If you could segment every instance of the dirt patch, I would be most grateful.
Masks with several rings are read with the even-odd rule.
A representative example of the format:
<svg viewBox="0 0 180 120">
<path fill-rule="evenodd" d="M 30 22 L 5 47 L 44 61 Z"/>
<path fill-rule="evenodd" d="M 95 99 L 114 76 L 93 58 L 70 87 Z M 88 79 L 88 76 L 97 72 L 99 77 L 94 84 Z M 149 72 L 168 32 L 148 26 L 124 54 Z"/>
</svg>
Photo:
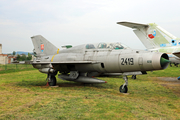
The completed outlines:
<svg viewBox="0 0 180 120">
<path fill-rule="evenodd" d="M 156 77 L 159 79 L 164 81 L 175 82 L 179 83 L 180 85 L 180 80 L 176 79 L 178 78 L 170 77 Z"/>
<path fill-rule="evenodd" d="M 180 80 L 176 79 L 178 78 L 172 77 L 158 77 L 156 78 L 160 81 L 157 81 L 159 84 L 167 88 L 172 90 L 176 95 L 180 96 Z"/>
</svg>

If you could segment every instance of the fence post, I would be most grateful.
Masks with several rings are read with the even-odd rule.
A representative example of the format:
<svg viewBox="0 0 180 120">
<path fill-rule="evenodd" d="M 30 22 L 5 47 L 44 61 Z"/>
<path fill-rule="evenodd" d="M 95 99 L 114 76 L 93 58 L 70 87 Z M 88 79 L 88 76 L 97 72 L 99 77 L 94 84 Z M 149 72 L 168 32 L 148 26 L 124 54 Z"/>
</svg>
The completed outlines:
<svg viewBox="0 0 180 120">
<path fill-rule="evenodd" d="M 7 64 L 5 64 L 5 70 L 7 70 Z"/>
</svg>

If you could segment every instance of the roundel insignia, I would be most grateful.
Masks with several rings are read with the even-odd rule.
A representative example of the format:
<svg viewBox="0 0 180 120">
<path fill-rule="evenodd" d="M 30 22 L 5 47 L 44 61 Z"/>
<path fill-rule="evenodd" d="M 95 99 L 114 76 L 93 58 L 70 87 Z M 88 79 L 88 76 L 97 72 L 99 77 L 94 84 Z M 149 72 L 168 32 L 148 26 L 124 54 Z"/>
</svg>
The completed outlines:
<svg viewBox="0 0 180 120">
<path fill-rule="evenodd" d="M 152 39 L 156 36 L 156 31 L 154 30 L 155 31 L 151 34 L 148 34 L 148 36 L 151 40 Z"/>
<path fill-rule="evenodd" d="M 151 34 L 148 34 L 148 37 L 152 39 L 155 37 Z"/>
<path fill-rule="evenodd" d="M 41 52 L 45 51 L 44 50 L 44 44 L 41 44 Z"/>
</svg>

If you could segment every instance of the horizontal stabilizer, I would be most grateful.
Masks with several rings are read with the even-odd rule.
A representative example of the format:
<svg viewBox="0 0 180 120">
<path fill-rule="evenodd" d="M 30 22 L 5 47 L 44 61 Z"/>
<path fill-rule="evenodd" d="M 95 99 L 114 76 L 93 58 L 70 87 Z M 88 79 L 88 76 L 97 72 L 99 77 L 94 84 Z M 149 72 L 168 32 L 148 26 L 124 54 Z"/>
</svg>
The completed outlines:
<svg viewBox="0 0 180 120">
<path fill-rule="evenodd" d="M 179 58 L 180 58 L 180 52 L 176 52 L 172 54 L 176 56 Z"/>
<path fill-rule="evenodd" d="M 150 25 L 146 24 L 143 24 L 130 22 L 118 22 L 116 23 L 127 27 L 133 28 L 137 28 L 148 27 Z"/>
</svg>

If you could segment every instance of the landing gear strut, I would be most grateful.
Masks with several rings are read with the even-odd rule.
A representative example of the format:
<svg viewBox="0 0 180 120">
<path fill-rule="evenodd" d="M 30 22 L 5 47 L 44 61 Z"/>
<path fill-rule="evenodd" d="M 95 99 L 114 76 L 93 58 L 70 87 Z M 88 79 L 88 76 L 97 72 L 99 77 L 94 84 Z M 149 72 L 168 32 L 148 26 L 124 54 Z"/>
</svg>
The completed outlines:
<svg viewBox="0 0 180 120">
<path fill-rule="evenodd" d="M 123 77 L 124 81 L 125 79 L 125 83 L 124 84 L 120 86 L 119 91 L 122 93 L 127 93 L 128 89 L 127 85 L 128 87 L 128 79 L 126 75 L 124 76 Z"/>
<path fill-rule="evenodd" d="M 49 86 L 55 86 L 57 81 L 55 75 L 48 74 L 48 77 L 47 78 Z"/>
<path fill-rule="evenodd" d="M 136 75 L 132 75 L 132 79 L 136 79 Z"/>
<path fill-rule="evenodd" d="M 175 66 L 178 67 L 178 64 L 180 63 L 174 63 Z"/>
<path fill-rule="evenodd" d="M 179 63 L 174 63 L 173 62 L 174 66 L 178 67 Z M 170 63 L 170 67 L 172 67 L 172 63 Z"/>
</svg>

